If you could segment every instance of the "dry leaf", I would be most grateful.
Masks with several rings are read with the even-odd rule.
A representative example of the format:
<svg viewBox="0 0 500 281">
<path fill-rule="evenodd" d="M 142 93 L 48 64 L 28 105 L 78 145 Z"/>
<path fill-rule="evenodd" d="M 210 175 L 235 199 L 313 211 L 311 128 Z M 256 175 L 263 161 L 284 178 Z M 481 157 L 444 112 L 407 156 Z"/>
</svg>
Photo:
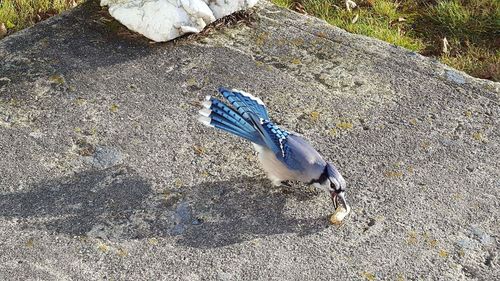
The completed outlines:
<svg viewBox="0 0 500 281">
<path fill-rule="evenodd" d="M 4 22 L 0 23 L 0 38 L 4 37 L 7 33 L 7 29 L 4 23 L 2 23 Z"/>
<path fill-rule="evenodd" d="M 293 10 L 302 14 L 307 14 L 307 13 L 304 6 L 299 2 L 294 2 L 292 5 L 292 10 Z"/>
<path fill-rule="evenodd" d="M 406 22 L 406 18 L 401 17 L 397 18 L 399 19 L 391 20 L 389 24 L 392 26 L 393 25 L 399 23 Z"/>
<path fill-rule="evenodd" d="M 443 41 L 443 44 L 442 51 L 444 54 L 448 54 L 449 52 L 449 43 L 446 37 L 444 37 L 442 41 Z"/>
<path fill-rule="evenodd" d="M 54 16 L 60 13 L 58 11 L 54 9 L 50 9 L 46 10 L 39 9 L 36 15 L 35 14 L 36 19 L 35 17 L 36 22 L 42 21 Z"/>
<path fill-rule="evenodd" d="M 195 152 L 197 155 L 201 155 L 204 154 L 205 150 L 202 146 L 200 146 L 194 145 L 193 148 Z"/>
<path fill-rule="evenodd" d="M 359 15 L 360 14 L 356 14 L 354 18 L 352 19 L 351 23 L 354 24 L 358 21 Z"/>
</svg>

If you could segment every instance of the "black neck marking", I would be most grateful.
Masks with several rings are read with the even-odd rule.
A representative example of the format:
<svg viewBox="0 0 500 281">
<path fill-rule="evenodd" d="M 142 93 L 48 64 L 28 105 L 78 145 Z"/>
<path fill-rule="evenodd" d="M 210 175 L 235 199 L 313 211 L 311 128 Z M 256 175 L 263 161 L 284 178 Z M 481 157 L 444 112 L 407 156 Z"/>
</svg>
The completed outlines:
<svg viewBox="0 0 500 281">
<path fill-rule="evenodd" d="M 324 182 L 328 179 L 328 175 L 327 166 L 326 164 L 325 167 L 322 173 L 318 179 L 314 179 L 309 182 L 308 184 L 320 183 L 320 184 Z"/>
</svg>

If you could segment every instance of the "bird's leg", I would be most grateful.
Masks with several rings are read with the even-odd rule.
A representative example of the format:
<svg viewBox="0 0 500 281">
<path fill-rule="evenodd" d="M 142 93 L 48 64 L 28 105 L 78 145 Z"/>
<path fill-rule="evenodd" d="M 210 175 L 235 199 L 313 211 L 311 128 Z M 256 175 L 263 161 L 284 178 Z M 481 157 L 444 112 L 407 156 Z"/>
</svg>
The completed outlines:
<svg viewBox="0 0 500 281">
<path fill-rule="evenodd" d="M 285 194 L 290 194 L 294 193 L 294 191 L 290 182 L 291 181 L 284 180 L 282 181 L 280 181 L 280 185 L 282 188 L 281 187 L 281 192 Z"/>
</svg>

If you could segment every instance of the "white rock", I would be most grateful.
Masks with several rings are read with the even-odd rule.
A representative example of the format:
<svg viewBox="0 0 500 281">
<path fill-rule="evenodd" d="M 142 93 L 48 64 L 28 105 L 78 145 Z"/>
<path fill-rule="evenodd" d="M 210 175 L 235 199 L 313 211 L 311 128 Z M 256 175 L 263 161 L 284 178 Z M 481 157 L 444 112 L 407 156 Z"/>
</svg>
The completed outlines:
<svg viewBox="0 0 500 281">
<path fill-rule="evenodd" d="M 112 16 L 128 28 L 143 35 L 152 40 L 157 42 L 168 41 L 187 33 L 196 33 L 201 31 L 207 25 L 218 19 L 237 11 L 252 7 L 256 4 L 258 0 L 101 0 L 101 6 L 107 5 Z"/>
<path fill-rule="evenodd" d="M 233 13 L 237 11 L 252 7 L 259 1 L 257 0 L 205 0 L 208 4 L 213 13 L 217 19 L 221 18 L 225 16 Z"/>
<path fill-rule="evenodd" d="M 358 6 L 357 5 L 354 1 L 350 0 L 345 0 L 346 9 L 347 9 L 350 13 L 352 8 L 353 9 Z"/>
</svg>

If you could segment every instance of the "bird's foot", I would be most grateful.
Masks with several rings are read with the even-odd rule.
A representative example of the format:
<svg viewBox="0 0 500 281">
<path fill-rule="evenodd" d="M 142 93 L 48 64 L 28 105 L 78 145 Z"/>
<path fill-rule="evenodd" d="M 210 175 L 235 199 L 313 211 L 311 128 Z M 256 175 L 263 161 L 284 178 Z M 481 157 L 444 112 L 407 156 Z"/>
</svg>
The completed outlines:
<svg viewBox="0 0 500 281">
<path fill-rule="evenodd" d="M 290 182 L 290 181 L 274 180 L 272 182 L 273 186 L 279 187 L 281 186 L 292 187 L 291 183 Z"/>
</svg>

